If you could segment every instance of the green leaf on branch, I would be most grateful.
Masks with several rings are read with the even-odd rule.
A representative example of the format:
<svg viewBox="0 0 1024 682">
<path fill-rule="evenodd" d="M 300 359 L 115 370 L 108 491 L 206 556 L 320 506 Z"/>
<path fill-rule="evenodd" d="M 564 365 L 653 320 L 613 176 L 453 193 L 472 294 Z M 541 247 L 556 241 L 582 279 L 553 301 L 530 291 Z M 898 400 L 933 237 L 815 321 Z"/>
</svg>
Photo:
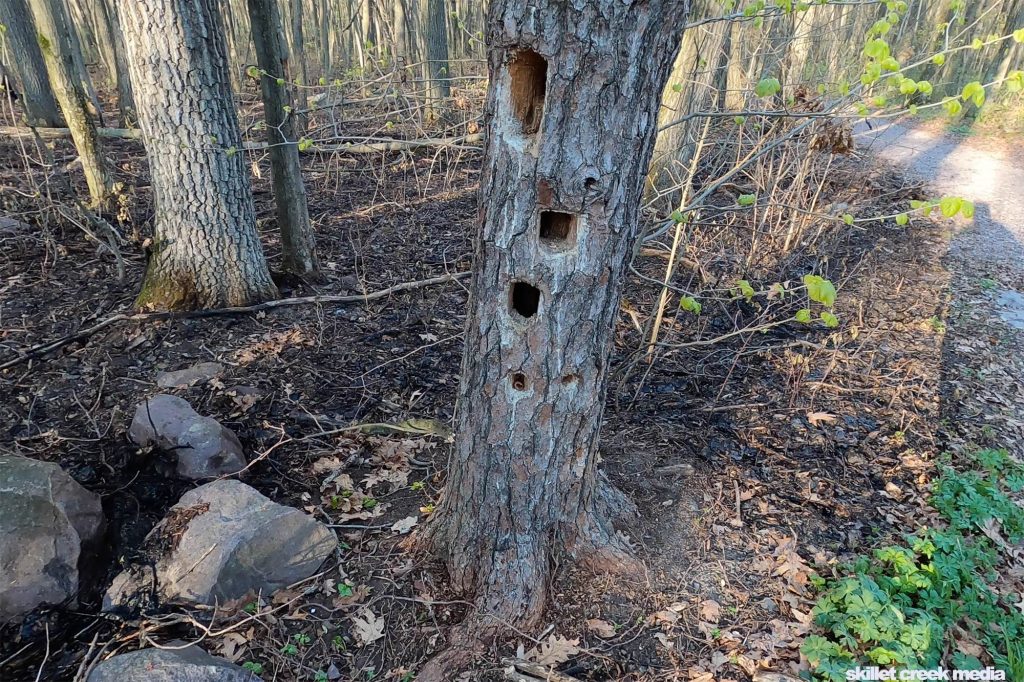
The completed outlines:
<svg viewBox="0 0 1024 682">
<path fill-rule="evenodd" d="M 755 95 L 762 98 L 768 97 L 778 93 L 781 89 L 781 84 L 777 78 L 765 78 L 758 82 L 755 88 Z"/>
<path fill-rule="evenodd" d="M 965 85 L 961 93 L 961 100 L 966 101 L 971 100 L 977 107 L 981 107 L 985 101 L 985 90 L 979 81 L 974 81 Z"/>
<path fill-rule="evenodd" d="M 854 221 L 854 218 L 852 214 L 847 213 L 842 216 L 843 222 L 847 225 L 853 225 Z"/>
<path fill-rule="evenodd" d="M 890 48 L 887 42 L 881 38 L 877 38 L 867 42 L 864 49 L 865 56 L 880 61 L 890 56 Z"/>
<path fill-rule="evenodd" d="M 971 49 L 978 50 L 983 49 L 985 42 L 980 38 L 974 38 L 971 44 Z"/>
<path fill-rule="evenodd" d="M 683 310 L 698 315 L 701 313 L 702 307 L 698 301 L 692 297 L 688 296 L 684 296 L 680 298 L 679 307 Z"/>
<path fill-rule="evenodd" d="M 830 312 L 822 311 L 819 316 L 822 322 L 829 328 L 833 328 L 838 327 L 839 323 L 838 319 L 835 315 Z"/>
<path fill-rule="evenodd" d="M 881 65 L 882 69 L 886 71 L 894 72 L 899 70 L 900 66 L 897 60 L 890 56 L 882 60 Z"/>
<path fill-rule="evenodd" d="M 750 206 L 754 204 L 756 200 L 756 194 L 743 194 L 738 197 L 737 201 L 740 206 Z"/>
<path fill-rule="evenodd" d="M 907 78 L 902 80 L 899 87 L 901 94 L 908 95 L 914 94 L 918 89 L 917 82 L 909 78 Z"/>
<path fill-rule="evenodd" d="M 286 81 L 282 78 L 277 78 L 275 83 L 279 86 L 284 86 Z"/>
<path fill-rule="evenodd" d="M 674 210 L 670 216 L 672 221 L 677 224 L 681 223 L 685 221 L 685 217 L 682 211 L 678 210 Z"/>
<path fill-rule="evenodd" d="M 822 304 L 828 307 L 832 307 L 834 305 L 837 293 L 835 288 L 832 282 L 817 275 L 808 274 L 803 276 L 803 281 L 807 289 L 808 296 L 811 300 Z"/>
<path fill-rule="evenodd" d="M 753 288 L 748 280 L 739 280 L 735 283 L 740 293 L 748 302 L 752 299 L 755 293 Z"/>
<path fill-rule="evenodd" d="M 933 92 L 933 87 L 931 83 L 927 80 L 917 81 L 917 90 L 926 96 L 930 96 Z"/>
<path fill-rule="evenodd" d="M 1008 74 L 1006 79 L 1004 82 L 1004 86 L 1008 92 L 1013 93 L 1021 92 L 1024 88 L 1024 71 L 1018 70 Z"/>
<path fill-rule="evenodd" d="M 961 209 L 963 202 L 961 198 L 953 196 L 947 196 L 941 198 L 939 202 L 939 207 L 942 214 L 945 218 L 950 218 L 956 215 Z"/>
<path fill-rule="evenodd" d="M 945 55 L 941 54 L 936 54 L 931 60 L 934 65 L 942 66 L 945 62 Z"/>
<path fill-rule="evenodd" d="M 310 138 L 303 137 L 298 140 L 297 146 L 299 152 L 305 152 L 313 146 L 313 142 Z"/>
<path fill-rule="evenodd" d="M 944 102 L 943 106 L 948 116 L 953 117 L 959 115 L 962 111 L 962 106 L 959 100 L 951 97 Z"/>
<path fill-rule="evenodd" d="M 895 217 L 895 221 L 898 225 L 903 226 L 908 224 L 909 220 L 909 216 L 905 213 L 901 213 Z"/>
<path fill-rule="evenodd" d="M 975 212 L 975 207 L 973 202 L 967 200 L 963 200 L 960 209 L 961 215 L 968 220 L 973 219 Z"/>
<path fill-rule="evenodd" d="M 1024 28 L 1021 28 L 1013 31 L 1012 36 L 1013 40 L 1018 43 L 1024 43 Z"/>
<path fill-rule="evenodd" d="M 797 322 L 805 323 L 809 323 L 811 320 L 811 313 L 810 309 L 805 308 L 797 311 L 794 318 Z"/>
</svg>

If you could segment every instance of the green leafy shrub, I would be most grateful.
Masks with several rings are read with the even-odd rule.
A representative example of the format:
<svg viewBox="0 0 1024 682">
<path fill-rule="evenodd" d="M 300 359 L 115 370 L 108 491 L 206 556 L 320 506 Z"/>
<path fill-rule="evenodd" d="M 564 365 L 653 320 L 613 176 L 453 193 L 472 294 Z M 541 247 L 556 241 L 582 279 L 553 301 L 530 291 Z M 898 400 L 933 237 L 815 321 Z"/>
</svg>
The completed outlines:
<svg viewBox="0 0 1024 682">
<path fill-rule="evenodd" d="M 931 668 L 942 664 L 945 652 L 954 651 L 948 665 L 964 669 L 982 668 L 981 660 L 956 650 L 954 634 L 967 633 L 982 646 L 990 663 L 1008 672 L 1009 679 L 1024 680 L 1024 615 L 992 589 L 1001 559 L 994 542 L 980 530 L 996 520 L 1011 543 L 1024 539 L 1024 511 L 1010 496 L 1024 489 L 1024 468 L 1001 450 L 984 450 L 974 455 L 975 469 L 963 472 L 947 466 L 934 486 L 932 504 L 948 524 L 944 529 L 924 528 L 906 538 L 905 544 L 883 547 L 847 566 L 844 576 L 827 583 L 812 612 L 818 634 L 808 636 L 800 649 L 811 664 L 811 678 L 821 680 L 846 680 L 845 672 L 857 666 Z"/>
</svg>

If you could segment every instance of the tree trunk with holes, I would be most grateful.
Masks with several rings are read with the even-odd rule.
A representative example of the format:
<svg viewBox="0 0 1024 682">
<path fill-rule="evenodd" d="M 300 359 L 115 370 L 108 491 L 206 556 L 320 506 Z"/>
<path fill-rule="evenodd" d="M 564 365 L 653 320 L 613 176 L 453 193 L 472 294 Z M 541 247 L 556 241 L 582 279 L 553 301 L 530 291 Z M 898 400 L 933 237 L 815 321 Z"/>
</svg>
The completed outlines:
<svg viewBox="0 0 1024 682">
<path fill-rule="evenodd" d="M 297 145 L 297 134 L 294 114 L 288 112 L 294 106 L 291 95 L 291 76 L 279 11 L 275 0 L 247 0 L 252 33 L 258 64 L 263 73 L 260 80 L 267 134 L 278 225 L 281 233 L 283 270 L 301 276 L 316 276 L 318 268 L 313 235 L 310 223 Z M 285 80 L 285 85 L 278 85 L 278 77 Z"/>
<path fill-rule="evenodd" d="M 130 73 L 150 167 L 155 206 L 154 236 L 144 283 L 136 304 L 143 309 L 177 310 L 246 305 L 273 298 L 277 295 L 260 245 L 248 173 L 232 95 L 222 22 L 215 0 L 138 0 L 117 3 L 126 44 Z"/>
<path fill-rule="evenodd" d="M 471 627 L 478 634 L 502 628 L 502 622 L 529 627 L 541 617 L 552 565 L 570 561 L 600 570 L 635 570 L 638 564 L 610 524 L 610 508 L 623 503 L 598 476 L 598 440 L 621 288 L 638 227 L 641 190 L 654 142 L 660 97 L 675 56 L 688 3 L 673 0 L 561 2 L 556 0 L 493 0 L 489 12 L 489 90 L 486 107 L 488 132 L 479 197 L 480 207 L 473 285 L 458 401 L 458 433 L 450 462 L 445 497 L 426 539 L 444 561 L 455 586 L 478 600 Z"/>
<path fill-rule="evenodd" d="M 61 127 L 63 121 L 48 80 L 46 67 L 38 43 L 34 22 L 24 0 L 0 0 L 0 21 L 6 28 L 4 35 L 9 63 L 20 79 L 25 113 L 28 123 L 48 127 Z"/>
<path fill-rule="evenodd" d="M 43 58 L 54 94 L 60 106 L 82 164 L 92 203 L 98 205 L 104 203 L 111 191 L 112 186 L 102 154 L 95 121 L 89 111 L 90 99 L 85 87 L 82 74 L 76 65 L 76 44 L 63 0 L 29 0 L 29 5 L 34 20 L 39 48 Z"/>
</svg>

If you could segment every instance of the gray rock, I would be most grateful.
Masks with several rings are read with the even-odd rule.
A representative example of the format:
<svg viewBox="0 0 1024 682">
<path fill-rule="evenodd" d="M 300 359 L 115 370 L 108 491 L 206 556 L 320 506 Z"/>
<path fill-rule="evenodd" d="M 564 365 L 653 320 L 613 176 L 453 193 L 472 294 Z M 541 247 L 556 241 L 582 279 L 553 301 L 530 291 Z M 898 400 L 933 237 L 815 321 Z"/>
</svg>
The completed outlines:
<svg viewBox="0 0 1024 682">
<path fill-rule="evenodd" d="M 186 400 L 173 395 L 159 394 L 148 399 L 137 407 L 128 435 L 133 442 L 143 447 L 153 445 L 177 456 L 177 474 L 185 478 L 195 480 L 235 474 L 247 465 L 241 444 L 236 435 L 213 418 L 200 416 Z"/>
<path fill-rule="evenodd" d="M 0 455 L 0 624 L 13 621 L 43 604 L 56 604 L 75 597 L 78 591 L 78 564 L 82 544 L 96 542 L 102 532 L 104 521 L 100 498 L 74 481 L 59 465 L 11 455 Z"/>
<path fill-rule="evenodd" d="M 212 482 L 186 493 L 147 537 L 147 548 L 155 554 L 156 593 L 161 600 L 197 604 L 210 604 L 238 599 L 250 592 L 268 594 L 312 575 L 336 548 L 337 538 L 331 530 L 302 511 L 273 502 L 252 488 L 236 480 L 227 479 Z M 115 579 L 104 600 L 104 608 L 108 610 L 135 602 L 137 596 L 153 593 L 153 571 L 144 566 L 144 570 L 124 572 Z"/>
<path fill-rule="evenodd" d="M 186 388 L 203 381 L 219 376 L 224 370 L 224 366 L 216 362 L 203 362 L 180 370 L 163 372 L 157 375 L 156 384 L 161 388 Z"/>
<path fill-rule="evenodd" d="M 98 664 L 88 676 L 87 682 L 260 682 L 260 677 L 224 659 L 212 656 L 195 645 L 181 649 L 166 649 L 150 648 L 117 655 Z M 180 642 L 171 642 L 170 646 L 184 644 Z"/>
</svg>

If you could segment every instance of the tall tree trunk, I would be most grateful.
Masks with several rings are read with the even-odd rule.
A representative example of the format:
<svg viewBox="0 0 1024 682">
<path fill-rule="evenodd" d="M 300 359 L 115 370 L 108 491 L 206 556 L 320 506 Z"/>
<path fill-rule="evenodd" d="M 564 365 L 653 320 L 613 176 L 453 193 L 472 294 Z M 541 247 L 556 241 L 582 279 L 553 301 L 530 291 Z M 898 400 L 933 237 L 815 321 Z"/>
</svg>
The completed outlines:
<svg viewBox="0 0 1024 682">
<path fill-rule="evenodd" d="M 138 0 L 116 3 L 126 42 L 128 60 L 150 167 L 155 205 L 154 241 L 143 286 L 136 303 L 146 309 L 186 309 L 246 305 L 275 297 L 277 293 L 269 274 L 258 236 L 249 180 L 242 145 L 231 88 L 222 19 L 215 0 Z"/>
<path fill-rule="evenodd" d="M 51 127 L 58 127 L 64 125 L 47 76 L 47 70 L 40 49 L 33 19 L 24 0 L 0 0 L 0 22 L 6 26 L 4 37 L 7 42 L 10 64 L 20 79 L 26 116 L 30 124 Z"/>
<path fill-rule="evenodd" d="M 104 22 L 110 43 L 110 52 L 114 63 L 107 67 L 112 69 L 112 75 L 115 80 L 118 94 L 118 105 L 121 116 L 120 124 L 123 128 L 136 123 L 134 96 L 125 55 L 124 38 L 116 12 L 110 4 L 113 0 L 96 0 L 100 15 L 99 20 Z"/>
<path fill-rule="evenodd" d="M 563 2 L 559 0 L 493 0 L 489 8 L 488 31 L 490 84 L 485 112 L 489 125 L 479 194 L 480 208 L 473 284 L 458 400 L 458 433 L 451 457 L 445 496 L 427 540 L 443 559 L 454 585 L 478 599 L 472 625 L 476 633 L 494 632 L 503 623 L 530 627 L 541 617 L 552 565 L 564 556 L 599 570 L 635 570 L 638 564 L 612 529 L 603 500 L 609 488 L 598 484 L 598 445 L 613 337 L 625 270 L 637 233 L 641 190 L 654 142 L 660 96 L 678 48 L 678 35 L 689 3 L 675 0 Z"/>
<path fill-rule="evenodd" d="M 86 43 L 95 43 L 95 38 L 91 34 L 90 24 L 84 19 L 85 13 L 81 5 L 65 0 L 50 0 L 51 4 L 62 6 L 67 22 L 68 47 L 74 66 L 76 77 L 80 82 L 82 90 L 86 93 L 90 112 L 100 125 L 104 125 L 102 107 L 96 90 L 88 69 L 88 64 L 82 44 L 81 32 L 86 32 Z"/>
<path fill-rule="evenodd" d="M 430 118 L 443 121 L 446 117 L 446 103 L 450 96 L 450 72 L 447 25 L 447 12 L 445 0 L 425 0 L 426 56 L 428 63 L 428 74 Z"/>
<path fill-rule="evenodd" d="M 304 110 L 308 108 L 305 86 L 310 84 L 309 75 L 305 50 L 303 0 L 290 0 L 291 20 L 290 25 L 291 59 L 287 60 L 285 51 L 280 56 L 283 61 L 288 61 L 296 66 L 301 87 L 295 89 L 295 104 Z M 260 59 L 260 47 L 256 43 L 257 60 L 261 67 L 269 71 L 262 63 Z M 251 25 L 251 31 L 255 41 L 257 31 L 256 27 Z M 254 21 L 252 17 L 252 5 L 250 2 L 249 6 L 250 16 L 250 25 Z M 278 15 L 277 9 L 275 5 L 274 16 Z M 282 77 L 289 78 L 282 73 Z M 284 48 L 282 43 L 280 48 Z"/>
<path fill-rule="evenodd" d="M 261 87 L 267 131 L 277 217 L 282 239 L 284 269 L 293 274 L 307 276 L 316 274 L 318 268 L 312 230 L 309 219 L 293 122 L 295 117 L 286 112 L 291 106 L 289 79 L 289 69 L 276 0 L 247 0 L 253 40 L 259 66 L 267 75 L 261 76 Z M 286 85 L 280 87 L 277 83 L 278 75 L 286 80 Z"/>
<path fill-rule="evenodd" d="M 103 159 L 95 124 L 88 110 L 88 97 L 73 58 L 73 45 L 68 17 L 62 0 L 30 0 L 29 4 L 35 22 L 38 42 L 55 96 L 60 105 L 82 163 L 92 202 L 97 205 L 102 204 L 110 193 L 112 185 Z"/>
</svg>

